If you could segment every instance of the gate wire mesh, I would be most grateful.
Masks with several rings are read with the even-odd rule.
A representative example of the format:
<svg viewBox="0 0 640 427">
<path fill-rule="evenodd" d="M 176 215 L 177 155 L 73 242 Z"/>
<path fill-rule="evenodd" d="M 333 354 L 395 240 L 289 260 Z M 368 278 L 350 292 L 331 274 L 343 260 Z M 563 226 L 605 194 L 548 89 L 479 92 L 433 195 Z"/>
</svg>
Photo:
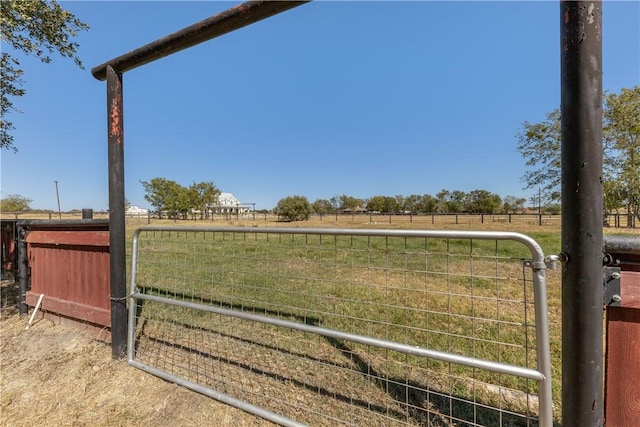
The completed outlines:
<svg viewBox="0 0 640 427">
<path fill-rule="evenodd" d="M 226 310 L 370 337 L 381 340 L 535 370 L 537 366 L 534 294 L 530 249 L 519 241 L 489 238 L 495 233 L 466 233 L 478 238 L 448 236 L 443 232 L 400 232 L 396 230 L 360 230 L 143 227 L 134 238 L 129 353 L 130 362 L 162 372 L 306 425 L 331 425 L 526 426 L 539 424 L 539 381 L 313 333 L 226 315 Z"/>
</svg>

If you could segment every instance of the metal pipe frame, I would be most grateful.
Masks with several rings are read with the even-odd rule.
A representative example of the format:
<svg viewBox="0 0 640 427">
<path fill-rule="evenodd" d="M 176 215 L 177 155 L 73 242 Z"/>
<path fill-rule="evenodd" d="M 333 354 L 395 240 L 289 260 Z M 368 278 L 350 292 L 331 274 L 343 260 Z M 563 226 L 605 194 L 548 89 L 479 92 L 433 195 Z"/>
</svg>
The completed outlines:
<svg viewBox="0 0 640 427">
<path fill-rule="evenodd" d="M 562 180 L 562 250 L 565 260 L 562 271 L 562 426 L 567 427 L 603 426 L 603 412 L 603 288 L 602 283 L 603 261 L 602 108 L 602 5 L 600 1 L 564 1 L 560 1 L 561 86 L 562 135 L 561 148 Z"/>
<path fill-rule="evenodd" d="M 136 292 L 129 296 L 135 300 L 150 301 L 223 315 L 227 316 L 320 335 L 326 337 L 350 341 L 365 345 L 383 348 L 403 353 L 466 366 L 543 382 L 547 378 L 537 370 L 450 353 L 430 349 L 422 347 L 404 344 L 341 331 L 253 314 L 231 309 L 220 308 L 202 304 L 176 300 L 152 295 L 147 295 Z M 128 351 L 129 361 L 135 360 L 135 352 Z M 133 329 L 129 329 L 129 338 L 134 336 Z M 135 312 L 135 303 L 130 310 Z"/>
<path fill-rule="evenodd" d="M 22 219 L 17 221 L 18 226 L 27 228 L 34 227 L 44 227 L 48 228 L 65 227 L 63 228 L 72 227 L 79 227 L 104 226 L 110 223 L 108 219 L 75 219 L 69 220 L 63 219 L 64 220 L 31 219 Z"/>
<path fill-rule="evenodd" d="M 129 360 L 128 364 L 131 366 L 163 379 L 168 382 L 172 382 L 186 388 L 247 412 L 282 426 L 291 427 L 304 427 L 305 425 L 265 409 L 235 398 L 226 394 L 201 385 L 177 376 L 144 364 L 134 360 Z"/>
<path fill-rule="evenodd" d="M 311 228 L 278 228 L 214 227 L 142 226 L 134 232 L 132 246 L 132 261 L 129 302 L 128 355 L 129 363 L 136 367 L 141 364 L 135 361 L 135 332 L 137 299 L 148 300 L 226 315 L 253 321 L 260 322 L 379 347 L 505 374 L 536 380 L 538 384 L 539 410 L 539 426 L 552 427 L 553 420 L 550 349 L 548 323 L 548 310 L 546 288 L 546 270 L 545 255 L 537 242 L 528 236 L 513 232 L 391 230 L 379 229 L 333 229 Z M 520 242 L 530 250 L 532 257 L 535 323 L 536 327 L 536 348 L 537 366 L 536 370 L 428 349 L 319 327 L 226 309 L 213 307 L 194 303 L 177 301 L 155 296 L 140 294 L 137 289 L 136 283 L 139 241 L 140 233 L 145 231 L 196 232 L 213 232 L 259 234 L 303 234 L 357 236 L 373 236 L 466 239 L 489 240 L 508 240 Z M 169 374 L 164 374 L 162 378 L 173 377 Z"/>
<path fill-rule="evenodd" d="M 125 217 L 124 144 L 122 73 L 143 65 L 277 14 L 308 2 L 309 1 L 248 1 L 148 44 L 93 68 L 92 75 L 99 80 L 107 80 L 107 105 L 109 200 L 111 298 L 112 358 L 119 358 L 126 353 L 126 290 Z"/>
<path fill-rule="evenodd" d="M 220 36 L 306 3 L 309 1 L 248 1 L 185 28 L 97 66 L 92 69 L 92 75 L 99 80 L 105 80 L 107 76 L 107 68 L 110 66 L 120 74 L 209 40 Z"/>
<path fill-rule="evenodd" d="M 604 249 L 606 253 L 640 255 L 640 239 L 638 236 L 628 235 L 608 235 L 604 237 Z"/>
</svg>

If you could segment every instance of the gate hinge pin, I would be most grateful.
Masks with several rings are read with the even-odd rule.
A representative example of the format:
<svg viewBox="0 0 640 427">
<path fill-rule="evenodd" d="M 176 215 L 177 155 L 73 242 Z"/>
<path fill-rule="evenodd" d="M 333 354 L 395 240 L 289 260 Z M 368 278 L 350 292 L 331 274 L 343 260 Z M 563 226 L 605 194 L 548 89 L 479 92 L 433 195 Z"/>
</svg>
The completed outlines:
<svg viewBox="0 0 640 427">
<path fill-rule="evenodd" d="M 545 257 L 544 261 L 548 268 L 551 269 L 555 270 L 557 267 L 557 262 L 564 263 L 567 261 L 567 257 L 565 253 L 561 253 L 557 255 L 549 255 Z"/>
</svg>

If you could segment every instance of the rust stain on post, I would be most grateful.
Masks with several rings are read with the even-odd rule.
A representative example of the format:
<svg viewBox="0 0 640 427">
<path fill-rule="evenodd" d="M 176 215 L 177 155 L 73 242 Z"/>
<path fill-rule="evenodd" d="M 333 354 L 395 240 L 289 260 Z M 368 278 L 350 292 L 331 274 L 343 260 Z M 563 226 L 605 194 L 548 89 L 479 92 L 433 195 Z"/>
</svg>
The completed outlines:
<svg viewBox="0 0 640 427">
<path fill-rule="evenodd" d="M 121 124 L 121 110 L 120 105 L 122 104 L 122 100 L 117 96 L 115 96 L 111 103 L 110 110 L 111 125 L 110 128 L 110 136 L 116 137 L 116 143 L 122 144 L 121 131 L 120 132 Z"/>
<path fill-rule="evenodd" d="M 116 72 L 112 67 L 108 67 L 108 85 L 107 89 L 108 105 L 108 116 L 109 140 L 113 143 L 120 145 L 123 143 L 123 108 L 122 85 L 122 75 Z"/>
</svg>

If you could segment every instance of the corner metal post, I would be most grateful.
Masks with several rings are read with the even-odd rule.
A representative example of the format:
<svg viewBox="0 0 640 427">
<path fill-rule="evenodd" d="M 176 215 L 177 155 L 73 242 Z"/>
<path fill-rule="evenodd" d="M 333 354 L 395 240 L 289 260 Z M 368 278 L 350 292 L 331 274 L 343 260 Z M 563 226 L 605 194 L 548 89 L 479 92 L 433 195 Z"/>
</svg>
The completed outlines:
<svg viewBox="0 0 640 427">
<path fill-rule="evenodd" d="M 107 66 L 107 94 L 108 164 L 109 186 L 109 222 L 110 254 L 110 279 L 111 313 L 112 357 L 117 358 L 124 356 L 126 349 L 127 320 L 126 297 L 126 270 L 125 233 L 125 203 L 124 180 L 124 141 L 123 108 L 122 74 L 115 71 L 112 66 Z"/>
<path fill-rule="evenodd" d="M 561 84 L 562 140 L 561 144 L 562 184 L 562 250 L 568 262 L 563 263 L 562 280 L 562 427 L 579 426 L 603 426 L 603 292 L 602 279 L 603 255 L 602 120 L 602 4 L 598 1 L 561 1 Z"/>
</svg>

